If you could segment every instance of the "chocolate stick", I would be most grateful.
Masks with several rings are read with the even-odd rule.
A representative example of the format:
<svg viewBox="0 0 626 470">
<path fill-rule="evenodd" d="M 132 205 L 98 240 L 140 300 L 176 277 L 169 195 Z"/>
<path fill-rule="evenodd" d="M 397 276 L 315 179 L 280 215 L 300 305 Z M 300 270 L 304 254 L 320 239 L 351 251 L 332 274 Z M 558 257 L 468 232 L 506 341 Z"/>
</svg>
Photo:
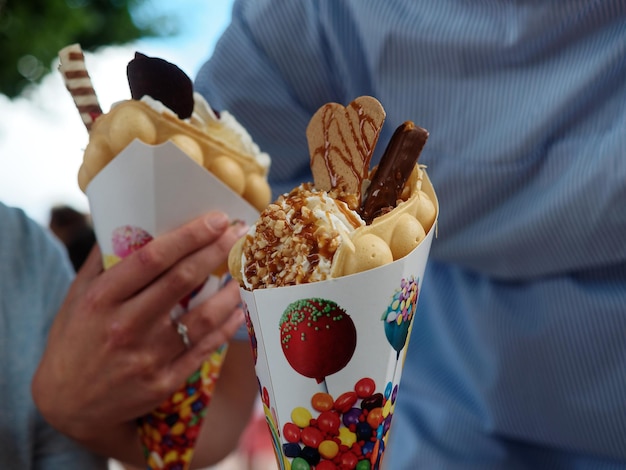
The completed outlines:
<svg viewBox="0 0 626 470">
<path fill-rule="evenodd" d="M 394 208 L 426 142 L 429 135 L 427 131 L 410 121 L 406 121 L 396 129 L 383 155 L 365 195 L 359 212 L 368 225 L 377 217 L 385 212 Z"/>
</svg>

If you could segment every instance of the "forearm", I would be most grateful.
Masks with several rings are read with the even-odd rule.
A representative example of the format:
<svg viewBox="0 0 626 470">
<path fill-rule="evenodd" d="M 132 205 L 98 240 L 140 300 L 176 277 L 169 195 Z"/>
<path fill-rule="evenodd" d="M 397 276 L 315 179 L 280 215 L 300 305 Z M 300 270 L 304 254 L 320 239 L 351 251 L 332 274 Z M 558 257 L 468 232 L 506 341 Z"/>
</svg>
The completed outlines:
<svg viewBox="0 0 626 470">
<path fill-rule="evenodd" d="M 233 341 L 229 347 L 223 367 L 212 398 L 207 409 L 203 427 L 196 444 L 192 468 L 202 468 L 217 463 L 228 455 L 237 447 L 240 436 L 248 422 L 253 409 L 258 391 L 249 343 L 242 341 Z M 92 425 L 87 428 L 77 422 L 73 424 L 61 421 L 50 423 L 82 445 L 95 453 L 141 468 L 146 464 L 142 452 L 137 427 L 134 421 L 112 427 Z M 46 394 L 36 393 L 39 405 L 47 416 L 54 421 L 56 407 L 53 400 L 45 400 Z"/>
<path fill-rule="evenodd" d="M 138 435 L 137 426 L 134 421 L 121 426 L 107 430 L 100 428 L 97 437 L 91 438 L 81 438 L 75 439 L 81 444 L 95 453 L 141 468 L 145 467 L 145 459 L 143 455 Z"/>
</svg>

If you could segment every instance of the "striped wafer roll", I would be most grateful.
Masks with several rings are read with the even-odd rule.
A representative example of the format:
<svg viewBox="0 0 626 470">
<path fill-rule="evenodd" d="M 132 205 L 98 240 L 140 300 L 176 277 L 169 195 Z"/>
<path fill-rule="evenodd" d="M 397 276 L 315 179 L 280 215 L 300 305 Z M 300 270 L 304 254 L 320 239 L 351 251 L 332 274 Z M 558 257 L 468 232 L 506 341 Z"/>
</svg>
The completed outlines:
<svg viewBox="0 0 626 470">
<path fill-rule="evenodd" d="M 98 116 L 102 114 L 102 110 L 99 103 L 85 64 L 85 60 L 83 52 L 79 44 L 72 44 L 60 50 L 58 55 L 60 59 L 59 71 L 61 72 L 66 86 L 71 95 L 83 121 L 88 131 L 90 130 L 93 122 Z"/>
</svg>

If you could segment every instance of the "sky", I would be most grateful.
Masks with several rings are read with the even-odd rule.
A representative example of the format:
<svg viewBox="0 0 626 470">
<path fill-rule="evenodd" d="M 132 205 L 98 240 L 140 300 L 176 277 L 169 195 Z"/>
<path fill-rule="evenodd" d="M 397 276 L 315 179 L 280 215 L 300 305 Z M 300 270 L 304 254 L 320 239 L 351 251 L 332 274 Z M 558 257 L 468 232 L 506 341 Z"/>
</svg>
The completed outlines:
<svg viewBox="0 0 626 470">
<path fill-rule="evenodd" d="M 11 100 L 0 93 L 0 200 L 6 205 L 20 207 L 32 218 L 43 225 L 47 225 L 50 207 L 64 203 L 84 212 L 89 211 L 87 199 L 78 187 L 76 177 L 89 136 L 55 66 L 51 73 L 25 96 Z M 181 32 L 173 37 L 145 39 L 122 47 L 108 47 L 91 54 L 86 52 L 86 65 L 102 108 L 106 112 L 114 102 L 130 98 L 125 66 L 133 58 L 135 51 L 162 58 L 177 65 L 193 79 L 202 64 L 210 55 L 217 39 L 230 20 L 232 0 L 147 0 L 145 7 L 150 15 L 163 13 L 173 15 Z"/>
</svg>

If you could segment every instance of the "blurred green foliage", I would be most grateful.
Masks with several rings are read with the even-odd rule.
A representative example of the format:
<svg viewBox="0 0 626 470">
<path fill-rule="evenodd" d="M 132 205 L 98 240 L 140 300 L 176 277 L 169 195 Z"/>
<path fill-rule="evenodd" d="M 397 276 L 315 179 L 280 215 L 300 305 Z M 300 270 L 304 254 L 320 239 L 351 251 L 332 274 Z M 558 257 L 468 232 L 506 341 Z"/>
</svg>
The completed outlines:
<svg viewBox="0 0 626 470">
<path fill-rule="evenodd" d="M 17 96 L 30 84 L 36 83 L 50 71 L 50 67 L 54 64 L 59 50 L 72 43 L 80 43 L 84 51 L 92 51 L 101 46 L 124 44 L 146 36 L 161 36 L 173 33 L 174 29 L 170 18 L 162 16 L 146 17 L 146 8 L 141 8 L 150 4 L 144 0 L 0 0 L 0 92 L 12 98 Z M 138 22 L 137 13 L 140 9 L 143 14 Z"/>
</svg>

